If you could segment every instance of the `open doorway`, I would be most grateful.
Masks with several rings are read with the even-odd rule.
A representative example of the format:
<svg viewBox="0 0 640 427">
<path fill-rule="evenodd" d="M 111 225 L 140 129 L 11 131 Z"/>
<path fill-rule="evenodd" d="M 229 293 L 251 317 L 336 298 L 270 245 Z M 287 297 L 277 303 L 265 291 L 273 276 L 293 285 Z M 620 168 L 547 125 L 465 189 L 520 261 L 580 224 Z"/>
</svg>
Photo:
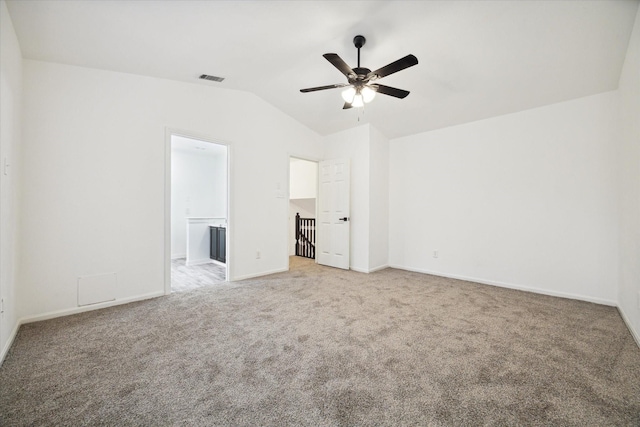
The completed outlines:
<svg viewBox="0 0 640 427">
<path fill-rule="evenodd" d="M 290 157 L 289 184 L 289 247 L 290 267 L 293 260 L 297 263 L 304 262 L 315 262 L 316 235 L 317 194 L 318 188 L 317 180 L 318 176 L 318 166 L 317 162 L 294 157 Z"/>
<path fill-rule="evenodd" d="M 170 134 L 170 249 L 169 270 L 170 276 L 169 289 L 165 289 L 165 293 L 187 291 L 227 281 L 228 277 L 228 220 L 228 149 L 226 145 L 179 135 Z"/>
</svg>

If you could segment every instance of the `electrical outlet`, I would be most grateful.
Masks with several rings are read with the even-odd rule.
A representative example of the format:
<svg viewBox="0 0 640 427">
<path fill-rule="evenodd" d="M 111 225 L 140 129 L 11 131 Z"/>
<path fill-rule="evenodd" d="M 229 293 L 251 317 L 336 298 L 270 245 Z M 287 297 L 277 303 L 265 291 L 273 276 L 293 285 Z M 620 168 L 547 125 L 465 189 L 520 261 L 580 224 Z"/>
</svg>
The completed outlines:
<svg viewBox="0 0 640 427">
<path fill-rule="evenodd" d="M 260 259 L 261 257 L 261 252 L 262 251 L 258 250 L 256 252 L 256 259 Z"/>
<path fill-rule="evenodd" d="M 438 258 L 438 250 L 434 250 L 436 251 L 433 251 L 433 258 Z"/>
</svg>

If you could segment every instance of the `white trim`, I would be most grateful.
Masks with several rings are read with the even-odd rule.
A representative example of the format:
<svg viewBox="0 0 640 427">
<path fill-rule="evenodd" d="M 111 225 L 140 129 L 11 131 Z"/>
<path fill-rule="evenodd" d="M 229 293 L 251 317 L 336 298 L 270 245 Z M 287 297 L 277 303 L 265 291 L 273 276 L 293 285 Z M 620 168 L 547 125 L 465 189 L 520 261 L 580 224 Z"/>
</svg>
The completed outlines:
<svg viewBox="0 0 640 427">
<path fill-rule="evenodd" d="M 152 293 L 101 303 L 67 309 L 60 310 L 20 319 L 20 325 L 24 324 L 66 316 L 84 312 L 96 310 L 113 306 L 121 305 L 133 302 L 165 296 L 163 291 L 157 291 Z"/>
<path fill-rule="evenodd" d="M 297 154 L 290 152 L 288 152 L 288 159 L 292 158 L 311 162 L 318 163 L 323 160 L 321 158 L 310 156 Z"/>
<path fill-rule="evenodd" d="M 369 269 L 369 273 L 371 273 L 389 268 L 389 265 L 385 264 L 383 265 L 382 265 L 375 267 Z"/>
<path fill-rule="evenodd" d="M 634 339 L 639 348 L 640 348 L 640 334 L 636 331 L 634 329 L 631 322 L 620 305 L 618 305 L 617 308 L 619 313 Z"/>
<path fill-rule="evenodd" d="M 164 191 L 165 200 L 164 213 L 164 294 L 167 295 L 171 294 L 171 252 L 171 136 L 178 136 L 198 140 L 210 143 L 226 146 L 227 150 L 227 207 L 226 218 L 227 222 L 226 227 L 226 247 L 225 280 L 231 281 L 233 257 L 231 256 L 233 247 L 233 243 L 230 236 L 233 234 L 233 200 L 231 196 L 233 192 L 233 172 L 232 167 L 233 145 L 231 142 L 214 138 L 204 135 L 189 131 L 168 127 L 165 127 L 165 159 L 164 172 L 165 176 Z"/>
<path fill-rule="evenodd" d="M 165 132 L 165 152 L 164 175 L 165 182 L 164 185 L 164 213 L 164 255 L 163 259 L 164 269 L 164 294 L 168 296 L 171 292 L 171 263 L 167 261 L 171 259 L 171 254 L 171 139 L 172 133 L 170 129 L 166 127 Z"/>
<path fill-rule="evenodd" d="M 396 265 L 390 265 L 390 267 L 403 270 L 444 277 L 467 281 L 500 287 L 524 291 L 540 294 L 565 298 L 578 300 L 616 307 L 618 306 L 617 301 L 563 292 L 552 291 L 544 289 L 496 281 L 458 275 L 454 275 L 445 273 Z"/>
<path fill-rule="evenodd" d="M 186 254 L 178 254 L 176 255 L 172 255 L 171 258 L 173 260 L 177 259 L 186 258 Z"/>
<path fill-rule="evenodd" d="M 350 266 L 350 270 L 351 270 L 362 273 L 367 273 L 367 274 L 382 270 L 390 267 L 389 266 L 389 265 L 384 264 L 386 265 L 381 265 L 373 268 L 365 269 L 357 267 Z"/>
<path fill-rule="evenodd" d="M 276 269 L 274 270 L 257 273 L 246 275 L 235 277 L 228 281 L 237 281 L 254 278 L 265 276 L 269 275 L 284 272 L 286 272 L 290 269 L 286 268 L 279 268 L 281 269 Z"/>
<path fill-rule="evenodd" d="M 0 367 L 1 367 L 17 335 L 17 333 L 21 325 L 21 321 L 17 321 L 15 326 L 10 335 L 5 345 L 0 354 Z"/>
</svg>

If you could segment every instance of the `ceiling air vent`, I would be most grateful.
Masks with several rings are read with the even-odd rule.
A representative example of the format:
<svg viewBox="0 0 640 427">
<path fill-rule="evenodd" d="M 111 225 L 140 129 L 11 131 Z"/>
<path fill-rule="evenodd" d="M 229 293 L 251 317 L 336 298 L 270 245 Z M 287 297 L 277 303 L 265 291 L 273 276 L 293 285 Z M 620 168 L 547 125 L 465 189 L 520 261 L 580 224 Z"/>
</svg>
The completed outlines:
<svg viewBox="0 0 640 427">
<path fill-rule="evenodd" d="M 219 77 L 210 75 L 202 74 L 199 78 L 201 79 L 218 82 L 222 82 L 224 79 L 223 77 Z"/>
</svg>

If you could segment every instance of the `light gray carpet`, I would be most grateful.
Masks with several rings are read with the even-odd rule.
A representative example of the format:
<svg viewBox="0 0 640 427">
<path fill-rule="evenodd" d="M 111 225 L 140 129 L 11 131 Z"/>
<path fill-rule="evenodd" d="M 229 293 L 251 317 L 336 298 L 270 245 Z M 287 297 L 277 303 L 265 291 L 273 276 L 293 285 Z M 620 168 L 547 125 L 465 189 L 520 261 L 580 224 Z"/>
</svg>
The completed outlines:
<svg viewBox="0 0 640 427">
<path fill-rule="evenodd" d="M 29 425 L 199 425 L 307 425 L 312 426 L 373 425 L 473 426 L 477 425 L 576 426 L 640 426 L 640 352 L 615 308 L 390 269 L 367 275 L 317 266 L 310 260 L 293 258 L 291 272 L 204 288 L 150 300 L 22 326 L 0 373 L 0 426 Z"/>
<path fill-rule="evenodd" d="M 193 290 L 201 287 L 224 282 L 226 279 L 226 266 L 216 263 L 210 263 L 191 266 L 186 266 L 186 258 L 179 258 L 171 261 L 171 286 L 172 292 L 180 292 Z"/>
</svg>

